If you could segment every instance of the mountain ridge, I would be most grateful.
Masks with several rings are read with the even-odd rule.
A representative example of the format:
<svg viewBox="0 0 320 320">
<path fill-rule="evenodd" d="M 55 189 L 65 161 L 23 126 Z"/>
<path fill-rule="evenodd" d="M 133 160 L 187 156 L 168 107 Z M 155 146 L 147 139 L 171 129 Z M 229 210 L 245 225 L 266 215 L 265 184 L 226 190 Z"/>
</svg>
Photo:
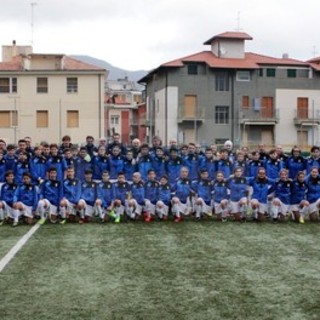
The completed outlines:
<svg viewBox="0 0 320 320">
<path fill-rule="evenodd" d="M 92 64 L 108 70 L 109 74 L 107 80 L 116 80 L 125 78 L 127 76 L 129 81 L 130 80 L 136 82 L 146 75 L 149 71 L 143 70 L 130 71 L 117 67 L 114 66 L 108 62 L 101 59 L 98 59 L 91 56 L 85 55 L 72 55 L 73 58 L 77 59 L 86 63 Z"/>
</svg>

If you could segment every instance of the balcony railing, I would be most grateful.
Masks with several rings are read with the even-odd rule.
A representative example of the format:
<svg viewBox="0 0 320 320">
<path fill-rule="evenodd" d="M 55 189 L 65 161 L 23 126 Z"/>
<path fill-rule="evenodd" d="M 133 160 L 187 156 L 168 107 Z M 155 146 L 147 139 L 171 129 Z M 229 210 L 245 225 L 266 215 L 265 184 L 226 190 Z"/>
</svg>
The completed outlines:
<svg viewBox="0 0 320 320">
<path fill-rule="evenodd" d="M 266 125 L 268 125 L 275 124 L 279 122 L 279 110 L 275 108 L 265 107 L 260 107 L 259 109 L 255 108 L 241 108 L 240 111 L 240 123 L 244 124 L 247 123 Z"/>
<path fill-rule="evenodd" d="M 308 126 L 319 125 L 320 123 L 320 110 L 318 109 L 307 108 L 305 109 L 296 109 L 294 112 L 294 116 L 293 121 L 294 119 L 294 124 L 300 126 Z"/>
<path fill-rule="evenodd" d="M 194 113 L 190 112 L 187 113 L 183 108 L 182 108 L 178 110 L 178 123 L 185 123 L 189 122 L 194 123 L 195 121 L 198 122 L 203 123 L 205 120 L 205 110 L 204 108 L 200 108 L 194 111 Z"/>
</svg>

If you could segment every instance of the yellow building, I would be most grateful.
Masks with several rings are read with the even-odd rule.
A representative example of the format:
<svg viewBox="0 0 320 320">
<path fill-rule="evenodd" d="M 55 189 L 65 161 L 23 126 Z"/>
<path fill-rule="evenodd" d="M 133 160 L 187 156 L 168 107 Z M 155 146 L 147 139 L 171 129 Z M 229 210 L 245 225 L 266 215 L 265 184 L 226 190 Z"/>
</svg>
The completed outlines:
<svg viewBox="0 0 320 320">
<path fill-rule="evenodd" d="M 104 134 L 104 86 L 107 70 L 77 60 L 63 54 L 33 54 L 31 47 L 16 46 L 14 41 L 12 46 L 3 46 L 2 62 L 0 62 L 0 137 L 8 143 L 16 143 L 21 137 L 30 136 L 35 144 L 45 141 L 59 143 L 64 135 L 70 135 L 73 143 L 83 143 L 87 134 L 98 138 Z"/>
</svg>

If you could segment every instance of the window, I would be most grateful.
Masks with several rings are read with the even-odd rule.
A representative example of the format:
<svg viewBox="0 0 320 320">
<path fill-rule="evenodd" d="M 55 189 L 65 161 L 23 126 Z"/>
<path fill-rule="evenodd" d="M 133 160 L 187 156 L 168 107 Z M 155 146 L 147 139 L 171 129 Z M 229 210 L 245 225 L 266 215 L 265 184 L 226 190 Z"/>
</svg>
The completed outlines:
<svg viewBox="0 0 320 320">
<path fill-rule="evenodd" d="M 18 116 L 17 111 L 0 111 L 0 128 L 8 128 L 13 127 L 18 125 Z"/>
<path fill-rule="evenodd" d="M 0 93 L 17 93 L 17 78 L 0 78 Z"/>
<path fill-rule="evenodd" d="M 0 78 L 0 92 L 3 93 L 10 93 L 10 78 Z"/>
<path fill-rule="evenodd" d="M 71 78 L 67 78 L 67 92 L 70 93 L 77 93 L 78 91 L 78 78 L 74 77 L 69 77 Z"/>
<path fill-rule="evenodd" d="M 219 146 L 220 145 L 224 145 L 224 143 L 228 140 L 230 139 L 227 138 L 219 138 L 215 139 L 215 144 Z"/>
<path fill-rule="evenodd" d="M 12 84 L 11 88 L 11 92 L 13 93 L 17 93 L 17 78 L 12 78 L 11 81 L 11 86 Z"/>
<path fill-rule="evenodd" d="M 242 108 L 249 108 L 250 106 L 249 100 L 249 96 L 242 96 Z"/>
<path fill-rule="evenodd" d="M 228 73 L 224 72 L 218 72 L 220 73 L 216 73 L 216 84 L 215 82 L 216 87 L 216 91 L 229 91 L 229 78 Z"/>
<path fill-rule="evenodd" d="M 276 69 L 274 68 L 267 68 L 267 77 L 275 77 L 276 75 Z"/>
<path fill-rule="evenodd" d="M 48 111 L 46 110 L 40 110 L 36 111 L 36 124 L 37 128 L 47 128 L 48 126 Z"/>
<path fill-rule="evenodd" d="M 133 97 L 133 101 L 137 103 L 140 103 L 141 101 L 141 95 L 134 94 Z"/>
<path fill-rule="evenodd" d="M 287 77 L 290 78 L 296 78 L 296 69 L 287 69 Z"/>
<path fill-rule="evenodd" d="M 248 71 L 237 71 L 236 78 L 237 81 L 250 81 L 250 72 Z"/>
<path fill-rule="evenodd" d="M 262 68 L 260 68 L 259 71 L 259 76 L 262 77 L 263 77 L 264 73 L 264 69 Z"/>
<path fill-rule="evenodd" d="M 215 109 L 215 123 L 218 124 L 228 124 L 229 122 L 229 107 L 227 106 L 216 106 Z"/>
<path fill-rule="evenodd" d="M 67 127 L 70 128 L 78 128 L 79 126 L 79 111 L 75 110 L 67 110 Z"/>
<path fill-rule="evenodd" d="M 48 78 L 44 77 L 40 77 L 42 78 L 37 78 L 37 93 L 48 93 Z"/>
<path fill-rule="evenodd" d="M 111 116 L 111 124 L 114 125 L 118 125 L 119 123 L 119 119 L 120 117 L 118 115 L 114 116 L 115 115 Z"/>
<path fill-rule="evenodd" d="M 198 73 L 198 66 L 195 64 L 189 64 L 188 67 L 188 75 L 197 75 Z"/>
</svg>

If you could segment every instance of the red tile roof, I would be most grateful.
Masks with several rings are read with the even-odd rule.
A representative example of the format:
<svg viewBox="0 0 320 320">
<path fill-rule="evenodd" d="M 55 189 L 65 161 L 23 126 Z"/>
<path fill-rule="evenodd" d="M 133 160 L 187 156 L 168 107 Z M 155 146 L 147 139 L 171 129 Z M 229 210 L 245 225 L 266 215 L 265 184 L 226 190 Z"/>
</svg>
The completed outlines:
<svg viewBox="0 0 320 320">
<path fill-rule="evenodd" d="M 318 63 L 310 63 L 310 66 L 317 71 L 320 71 L 320 64 Z"/>
<path fill-rule="evenodd" d="M 0 62 L 0 71 L 18 71 L 22 70 L 22 58 L 21 56 L 17 56 L 13 58 L 12 61 L 8 62 Z"/>
<path fill-rule="evenodd" d="M 241 32 L 226 32 L 216 35 L 204 42 L 205 45 L 210 45 L 213 40 L 220 39 L 225 39 L 244 40 L 252 40 L 253 38 L 249 35 L 247 33 Z"/>
<path fill-rule="evenodd" d="M 32 60 L 32 57 L 40 57 L 44 56 L 57 57 L 63 59 L 64 59 L 63 68 L 62 70 L 71 71 L 100 71 L 105 72 L 106 70 L 100 67 L 87 63 L 78 60 L 70 57 L 59 54 L 30 54 Z M 24 56 L 20 55 L 15 57 L 10 61 L 8 62 L 0 62 L 0 71 L 19 71 L 23 70 L 23 57 Z"/>
</svg>

